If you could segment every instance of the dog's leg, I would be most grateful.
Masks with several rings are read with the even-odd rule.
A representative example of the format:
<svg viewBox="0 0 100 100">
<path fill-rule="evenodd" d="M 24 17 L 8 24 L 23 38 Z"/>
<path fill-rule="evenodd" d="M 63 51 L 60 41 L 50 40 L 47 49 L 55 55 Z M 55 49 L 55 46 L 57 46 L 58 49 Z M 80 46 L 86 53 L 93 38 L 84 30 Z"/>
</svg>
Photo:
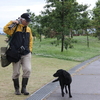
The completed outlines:
<svg viewBox="0 0 100 100">
<path fill-rule="evenodd" d="M 59 80 L 59 78 L 58 78 L 53 81 L 52 82 L 60 81 Z"/>
<path fill-rule="evenodd" d="M 64 85 L 61 85 L 61 89 L 62 97 L 64 97 L 64 90 L 63 92 L 64 88 Z"/>
<path fill-rule="evenodd" d="M 70 99 L 72 97 L 70 89 L 70 83 L 68 86 L 69 94 Z"/>
<path fill-rule="evenodd" d="M 68 93 L 66 84 L 65 86 L 65 90 L 66 94 Z"/>
</svg>

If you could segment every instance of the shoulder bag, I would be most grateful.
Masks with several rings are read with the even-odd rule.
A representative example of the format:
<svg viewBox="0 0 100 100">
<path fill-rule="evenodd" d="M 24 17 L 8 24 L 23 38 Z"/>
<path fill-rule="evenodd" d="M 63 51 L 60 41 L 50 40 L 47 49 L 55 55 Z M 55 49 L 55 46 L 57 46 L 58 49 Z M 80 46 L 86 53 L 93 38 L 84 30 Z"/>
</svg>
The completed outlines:
<svg viewBox="0 0 100 100">
<path fill-rule="evenodd" d="M 1 50 L 1 66 L 3 67 L 7 67 L 10 63 L 11 65 L 11 60 L 10 62 L 7 58 L 7 54 L 6 53 L 9 48 L 8 47 L 11 41 L 14 36 L 14 34 L 18 26 L 19 25 L 17 25 L 14 31 L 12 36 L 8 42 L 7 46 L 6 47 L 2 47 L 0 48 Z"/>
</svg>

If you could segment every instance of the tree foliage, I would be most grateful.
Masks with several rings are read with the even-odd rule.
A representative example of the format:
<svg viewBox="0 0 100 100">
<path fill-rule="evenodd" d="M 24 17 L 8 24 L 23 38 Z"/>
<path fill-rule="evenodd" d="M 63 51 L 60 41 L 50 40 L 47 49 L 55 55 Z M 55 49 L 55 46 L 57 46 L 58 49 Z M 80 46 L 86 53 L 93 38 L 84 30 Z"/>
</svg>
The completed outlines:
<svg viewBox="0 0 100 100">
<path fill-rule="evenodd" d="M 95 27 L 94 25 L 95 29 L 96 27 L 97 32 L 96 32 L 98 37 L 99 37 L 98 39 L 100 40 L 100 4 L 100 0 L 99 0 L 96 2 L 96 6 L 93 10 L 93 18 Z"/>
</svg>

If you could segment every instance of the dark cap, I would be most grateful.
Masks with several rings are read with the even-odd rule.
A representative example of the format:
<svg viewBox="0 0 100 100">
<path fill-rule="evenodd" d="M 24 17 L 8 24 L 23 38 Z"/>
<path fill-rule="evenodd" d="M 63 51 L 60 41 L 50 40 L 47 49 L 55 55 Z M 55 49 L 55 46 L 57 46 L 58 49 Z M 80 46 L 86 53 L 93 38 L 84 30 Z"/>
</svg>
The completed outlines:
<svg viewBox="0 0 100 100">
<path fill-rule="evenodd" d="M 31 21 L 30 16 L 28 13 L 23 13 L 21 16 L 21 18 L 23 18 L 28 22 L 30 22 Z"/>
</svg>

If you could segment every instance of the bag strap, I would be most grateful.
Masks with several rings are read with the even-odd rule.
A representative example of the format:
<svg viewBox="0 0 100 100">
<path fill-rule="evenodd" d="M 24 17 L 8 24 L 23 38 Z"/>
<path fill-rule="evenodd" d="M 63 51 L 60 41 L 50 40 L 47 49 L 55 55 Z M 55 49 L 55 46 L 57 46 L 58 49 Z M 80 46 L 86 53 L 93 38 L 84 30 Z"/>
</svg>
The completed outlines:
<svg viewBox="0 0 100 100">
<path fill-rule="evenodd" d="M 17 28 L 19 24 L 17 24 L 15 29 L 9 41 L 8 40 L 7 49 L 9 45 L 14 36 L 14 32 L 15 33 Z"/>
<path fill-rule="evenodd" d="M 26 26 L 24 26 L 22 31 L 23 35 L 22 45 L 23 45 L 25 40 L 24 35 L 24 34 L 26 31 Z"/>
</svg>

